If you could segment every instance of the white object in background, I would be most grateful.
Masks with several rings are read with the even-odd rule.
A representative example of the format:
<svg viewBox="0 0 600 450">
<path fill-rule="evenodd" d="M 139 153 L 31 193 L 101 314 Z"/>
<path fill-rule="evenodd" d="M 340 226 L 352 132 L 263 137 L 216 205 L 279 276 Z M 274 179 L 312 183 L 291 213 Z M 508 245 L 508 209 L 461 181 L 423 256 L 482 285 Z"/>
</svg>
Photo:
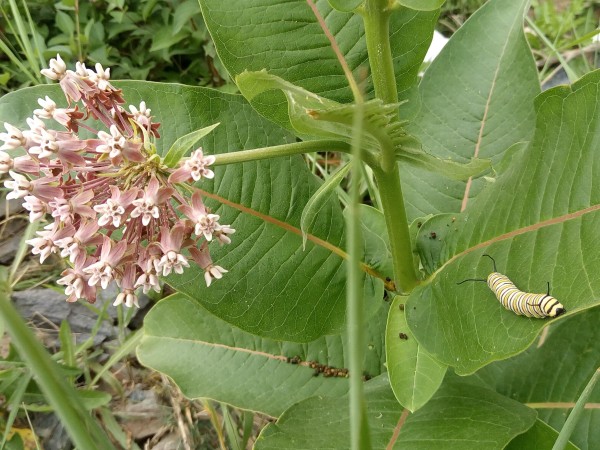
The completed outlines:
<svg viewBox="0 0 600 450">
<path fill-rule="evenodd" d="M 445 37 L 440 33 L 438 31 L 434 31 L 433 39 L 424 60 L 425 64 L 433 61 L 441 51 L 448 41 L 449 39 Z"/>
</svg>

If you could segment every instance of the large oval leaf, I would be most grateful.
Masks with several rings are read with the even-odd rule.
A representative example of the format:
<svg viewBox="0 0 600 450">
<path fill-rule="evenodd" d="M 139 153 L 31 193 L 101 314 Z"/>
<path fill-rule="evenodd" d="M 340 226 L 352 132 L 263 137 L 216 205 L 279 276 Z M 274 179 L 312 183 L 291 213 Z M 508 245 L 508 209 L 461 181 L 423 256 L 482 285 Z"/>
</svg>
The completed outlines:
<svg viewBox="0 0 600 450">
<path fill-rule="evenodd" d="M 538 419 L 532 428 L 531 428 L 526 432 L 514 438 L 506 448 L 506 450 L 520 450 L 524 449 L 547 450 L 553 450 L 556 441 L 558 437 L 558 432 L 544 422 Z M 569 442 L 565 448 L 567 450 L 578 450 L 580 449 L 570 442 Z"/>
<path fill-rule="evenodd" d="M 508 360 L 494 363 L 480 370 L 474 376 L 499 392 L 524 403 L 538 411 L 538 417 L 557 430 L 561 429 L 568 415 L 588 382 L 600 364 L 600 326 L 600 309 L 595 308 L 551 326 L 547 335 L 542 337 L 524 353 Z M 596 449 L 600 440 L 600 390 L 596 388 L 571 437 L 572 442 L 582 449 Z"/>
<path fill-rule="evenodd" d="M 259 2 L 244 0 L 200 0 L 204 19 L 214 41 L 219 57 L 233 78 L 246 70 L 259 71 L 266 68 L 271 73 L 315 93 L 339 102 L 350 102 L 353 98 L 346 79 L 327 38 L 305 0 L 263 0 Z M 404 9 L 391 15 L 390 31 L 393 60 L 400 97 L 405 98 L 409 89 L 416 83 L 418 71 L 433 35 L 433 27 L 440 11 L 422 12 Z M 348 64 L 357 79 L 361 79 L 359 72 L 366 62 L 367 54 L 362 19 L 357 15 L 333 10 L 326 0 L 317 0 L 316 4 L 328 27 L 335 37 Z M 285 123 L 286 103 L 282 94 L 274 92 L 263 95 L 252 104 L 263 114 L 279 123 Z M 367 92 L 373 91 L 368 78 Z"/>
<path fill-rule="evenodd" d="M 143 364 L 167 374 L 176 382 L 184 394 L 190 398 L 210 398 L 246 409 L 257 411 L 276 417 L 292 405 L 313 395 L 342 396 L 348 391 L 348 380 L 343 376 L 326 377 L 323 373 L 319 374 L 310 366 L 313 362 L 341 370 L 348 367 L 348 346 L 345 334 L 322 337 L 307 344 L 276 341 L 257 337 L 232 326 L 212 315 L 197 302 L 180 294 L 162 300 L 150 312 L 144 321 L 144 336 L 138 350 L 138 357 Z M 383 364 L 385 317 L 389 306 L 382 301 L 377 306 L 377 311 L 368 313 L 371 319 L 367 322 L 364 369 L 366 374 L 373 377 L 385 371 Z"/>
<path fill-rule="evenodd" d="M 476 12 L 453 36 L 426 72 L 419 88 L 421 109 L 408 126 L 408 131 L 420 139 L 425 151 L 440 158 L 447 158 L 464 163 L 475 157 L 491 160 L 498 163 L 506 149 L 516 142 L 531 139 L 535 119 L 533 100 L 540 90 L 536 67 L 523 32 L 523 16 L 527 0 L 491 0 Z M 409 218 L 444 212 L 459 212 L 464 198 L 474 197 L 484 185 L 484 180 L 457 181 L 423 170 L 410 167 L 402 170 L 403 190 Z"/>
<path fill-rule="evenodd" d="M 564 304 L 569 315 L 599 304 L 600 278 L 593 276 L 599 269 L 597 256 L 600 250 L 597 234 L 600 224 L 600 191 L 596 184 L 600 165 L 600 70 L 589 74 L 570 87 L 559 87 L 541 94 L 536 101 L 537 119 L 534 139 L 526 150 L 514 156 L 509 165 L 495 183 L 481 193 L 466 212 L 458 216 L 445 238 L 445 244 L 440 253 L 440 263 L 446 262 L 431 281 L 415 290 L 408 301 L 407 314 L 409 325 L 420 343 L 437 359 L 456 368 L 457 373 L 468 374 L 494 360 L 506 358 L 526 349 L 538 333 L 550 321 L 520 317 L 503 308 L 484 283 L 456 284 L 467 278 L 484 278 L 493 270 L 491 262 L 481 254 L 488 253 L 496 259 L 498 270 L 511 277 L 518 287 L 528 292 L 546 292 L 546 282 L 550 282 L 553 295 Z"/>
<path fill-rule="evenodd" d="M 227 321 L 253 333 L 284 340 L 309 341 L 322 335 L 340 330 L 345 318 L 345 283 L 344 220 L 339 206 L 334 200 L 322 208 L 309 236 L 306 251 L 302 250 L 300 219 L 303 207 L 319 186 L 318 180 L 311 174 L 300 156 L 296 156 L 216 168 L 215 180 L 198 185 L 205 192 L 208 204 L 222 219 L 222 223 L 231 223 L 237 231 L 231 245 L 215 249 L 214 260 L 231 272 L 207 289 L 200 269 L 190 268 L 184 275 L 169 277 L 169 283 L 180 291 L 199 301 L 210 311 Z M 209 154 L 280 144 L 292 139 L 286 132 L 259 116 L 241 96 L 224 94 L 213 90 L 176 85 L 131 81 L 120 83 L 129 102 L 135 104 L 145 100 L 155 117 L 162 122 L 159 150 L 164 153 L 179 137 L 220 121 L 220 126 L 199 142 Z M 21 127 L 37 105 L 37 98 L 48 94 L 58 101 L 63 97 L 56 86 L 40 86 L 5 95 L 0 101 L 0 119 Z M 373 286 L 373 282 L 367 280 L 365 286 Z"/>
<path fill-rule="evenodd" d="M 447 381 L 428 404 L 416 413 L 406 418 L 391 391 L 387 378 L 383 375 L 367 383 L 365 387 L 366 407 L 373 449 L 390 449 L 395 448 L 405 450 L 430 449 L 444 442 L 443 450 L 464 450 L 465 440 L 473 448 L 484 450 L 501 450 L 516 436 L 524 432 L 535 423 L 535 412 L 526 407 L 491 390 L 454 380 Z M 315 397 L 305 400 L 286 411 L 276 423 L 268 425 L 261 434 L 255 445 L 258 450 L 292 449 L 296 450 L 321 448 L 347 450 L 350 446 L 350 425 L 347 395 L 339 398 Z"/>
</svg>

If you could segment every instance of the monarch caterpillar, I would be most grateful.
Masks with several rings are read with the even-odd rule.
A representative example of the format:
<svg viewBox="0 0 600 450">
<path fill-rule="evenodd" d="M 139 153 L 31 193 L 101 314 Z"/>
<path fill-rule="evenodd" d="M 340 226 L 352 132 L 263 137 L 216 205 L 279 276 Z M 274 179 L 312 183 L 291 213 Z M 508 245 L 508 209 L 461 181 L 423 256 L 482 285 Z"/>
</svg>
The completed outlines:
<svg viewBox="0 0 600 450">
<path fill-rule="evenodd" d="M 479 281 L 486 282 L 501 304 L 507 309 L 517 314 L 535 318 L 558 317 L 566 312 L 564 306 L 556 299 L 549 294 L 549 284 L 547 294 L 537 294 L 522 292 L 512 283 L 508 277 L 497 272 L 495 260 L 489 255 L 483 254 L 492 260 L 495 271 L 488 275 L 487 280 L 481 279 L 467 279 L 456 284 L 461 284 L 467 281 Z"/>
</svg>

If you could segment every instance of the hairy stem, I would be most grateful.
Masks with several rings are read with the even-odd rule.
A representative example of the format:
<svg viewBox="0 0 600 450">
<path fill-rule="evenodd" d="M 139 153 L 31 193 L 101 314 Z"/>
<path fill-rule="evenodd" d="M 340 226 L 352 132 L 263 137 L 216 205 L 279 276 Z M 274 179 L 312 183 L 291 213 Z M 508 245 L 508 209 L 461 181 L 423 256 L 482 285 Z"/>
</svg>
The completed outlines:
<svg viewBox="0 0 600 450">
<path fill-rule="evenodd" d="M 365 30 L 365 34 L 373 83 L 376 97 L 382 100 L 386 103 L 398 103 L 398 96 L 391 49 L 389 37 L 389 19 L 392 12 L 387 7 L 387 0 L 367 0 L 362 8 L 358 11 L 363 18 Z"/>
<path fill-rule="evenodd" d="M 379 187 L 380 197 L 389 237 L 394 269 L 394 275 L 397 292 L 408 293 L 417 285 L 417 277 L 414 267 L 412 249 L 407 218 L 398 171 L 395 165 L 391 171 L 375 170 L 374 175 Z"/>
<path fill-rule="evenodd" d="M 403 293 L 409 293 L 417 283 L 417 279 L 414 266 L 408 223 L 401 186 L 398 168 L 396 164 L 393 145 L 382 145 L 381 151 L 380 168 L 374 167 L 374 175 L 379 187 L 382 208 L 386 221 L 394 266 L 394 273 L 397 290 Z M 364 21 L 366 41 L 372 78 L 376 96 L 386 103 L 398 103 L 398 96 L 389 36 L 389 19 L 392 11 L 387 8 L 388 4 L 387 0 L 366 0 L 365 4 L 358 10 Z"/>
</svg>

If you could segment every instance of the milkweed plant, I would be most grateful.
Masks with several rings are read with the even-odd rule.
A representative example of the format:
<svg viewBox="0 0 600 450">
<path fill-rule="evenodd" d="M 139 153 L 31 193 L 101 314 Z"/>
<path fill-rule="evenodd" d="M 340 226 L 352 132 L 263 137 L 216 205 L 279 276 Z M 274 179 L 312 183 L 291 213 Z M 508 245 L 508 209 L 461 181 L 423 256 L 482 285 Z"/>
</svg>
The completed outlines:
<svg viewBox="0 0 600 450">
<path fill-rule="evenodd" d="M 600 169 L 600 70 L 579 74 L 569 67 L 570 83 L 542 92 L 523 24 L 528 8 L 527 0 L 489 0 L 452 37 L 424 74 L 421 69 L 443 1 L 383 0 L 230 0 L 200 0 L 203 17 L 220 59 L 239 89 L 239 95 L 186 85 L 110 79 L 110 69 L 65 61 L 58 54 L 42 72 L 56 85 L 27 88 L 0 98 L 1 142 L 0 171 L 6 175 L 7 198 L 20 201 L 40 228 L 27 244 L 42 262 L 51 256 L 64 258 L 66 268 L 58 280 L 68 300 L 94 302 L 98 292 L 114 281 L 119 289 L 114 305 L 137 306 L 140 293 L 159 292 L 165 283 L 177 292 L 151 305 L 136 354 L 142 364 L 168 375 L 189 398 L 210 398 L 273 418 L 254 442 L 254 448 L 457 448 L 467 440 L 473 448 L 595 448 L 600 440 L 600 417 L 592 412 L 600 393 L 594 390 L 600 358 L 597 306 L 600 301 L 600 192 L 597 181 Z M 595 26 L 587 24 L 580 41 L 593 40 Z M 590 45 L 583 54 L 581 68 L 592 62 Z"/>
</svg>

